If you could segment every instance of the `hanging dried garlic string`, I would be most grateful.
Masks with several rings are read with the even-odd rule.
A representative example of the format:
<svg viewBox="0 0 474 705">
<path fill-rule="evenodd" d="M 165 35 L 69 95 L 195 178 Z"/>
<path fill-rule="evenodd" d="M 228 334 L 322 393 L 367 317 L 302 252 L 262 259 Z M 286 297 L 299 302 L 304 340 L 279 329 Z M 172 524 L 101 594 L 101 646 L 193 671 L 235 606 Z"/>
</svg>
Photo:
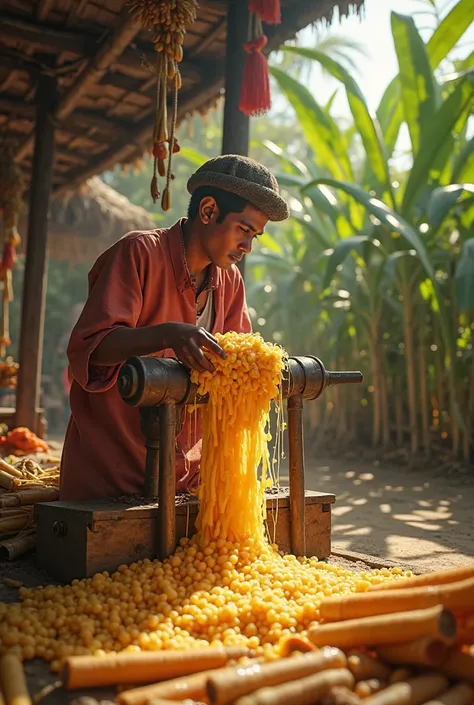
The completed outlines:
<svg viewBox="0 0 474 705">
<path fill-rule="evenodd" d="M 20 243 L 20 237 L 17 229 L 19 218 L 23 203 L 24 179 L 21 169 L 15 161 L 15 155 L 17 147 L 5 134 L 0 134 L 0 220 L 4 246 L 0 267 L 0 282 L 3 289 L 2 298 L 2 318 L 0 330 L 0 358 L 4 359 L 6 355 L 6 349 L 11 343 L 9 332 L 9 303 L 13 300 L 12 271 L 16 258 L 16 249 Z"/>
<path fill-rule="evenodd" d="M 153 177 L 151 183 L 151 195 L 154 203 L 161 197 L 161 208 L 166 211 L 171 208 L 170 181 L 174 178 L 171 169 L 173 154 L 179 152 L 180 148 L 175 135 L 178 101 L 178 92 L 181 87 L 181 76 L 178 65 L 183 59 L 183 44 L 186 31 L 196 18 L 198 4 L 195 0 L 129 0 L 130 11 L 145 28 L 153 32 L 152 40 L 157 54 L 156 69 L 156 111 L 153 135 Z M 169 133 L 167 111 L 168 81 L 171 81 L 173 90 L 172 109 Z M 165 187 L 160 195 L 159 177 L 165 178 Z"/>
</svg>

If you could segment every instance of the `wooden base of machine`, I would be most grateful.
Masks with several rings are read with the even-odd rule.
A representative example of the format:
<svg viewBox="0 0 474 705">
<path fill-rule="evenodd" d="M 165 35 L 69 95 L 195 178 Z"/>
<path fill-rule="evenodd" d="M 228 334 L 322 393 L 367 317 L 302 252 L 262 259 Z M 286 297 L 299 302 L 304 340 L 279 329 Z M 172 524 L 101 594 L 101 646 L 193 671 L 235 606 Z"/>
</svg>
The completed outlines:
<svg viewBox="0 0 474 705">
<path fill-rule="evenodd" d="M 158 504 L 137 504 L 131 499 L 124 502 L 109 500 L 40 503 L 36 505 L 37 537 L 37 566 L 45 570 L 56 580 L 66 582 L 91 576 L 102 571 L 113 572 L 120 564 L 129 564 L 145 558 L 153 559 L 157 556 Z M 331 553 L 331 506 L 335 501 L 335 496 L 331 494 L 307 491 L 305 501 L 306 554 L 326 559 Z M 267 493 L 267 522 L 270 541 L 278 544 L 281 550 L 290 552 L 290 527 L 289 494 L 287 488 L 281 488 L 278 494 Z M 177 541 L 194 533 L 194 525 L 197 514 L 197 501 L 193 498 L 177 497 L 176 518 Z"/>
</svg>

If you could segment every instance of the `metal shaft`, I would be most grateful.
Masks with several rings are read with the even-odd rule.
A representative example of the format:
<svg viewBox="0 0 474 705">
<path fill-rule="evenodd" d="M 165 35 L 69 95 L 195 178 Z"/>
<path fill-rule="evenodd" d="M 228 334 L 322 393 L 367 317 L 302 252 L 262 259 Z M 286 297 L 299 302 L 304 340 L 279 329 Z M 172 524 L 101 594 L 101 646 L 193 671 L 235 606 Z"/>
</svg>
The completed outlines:
<svg viewBox="0 0 474 705">
<path fill-rule="evenodd" d="M 174 552 L 176 545 L 176 508 L 175 503 L 176 481 L 176 449 L 175 451 L 177 420 L 177 410 L 175 404 L 164 404 L 159 407 L 159 425 L 160 429 L 159 456 L 160 471 L 159 476 L 159 508 L 158 543 L 159 557 L 163 559 L 168 557 Z"/>
<path fill-rule="evenodd" d="M 303 417 L 303 400 L 301 396 L 293 396 L 288 399 L 287 405 L 288 415 L 289 470 L 290 510 L 290 530 L 292 553 L 296 556 L 304 556 L 306 552 L 305 545 L 305 493 L 304 460 Z"/>
</svg>

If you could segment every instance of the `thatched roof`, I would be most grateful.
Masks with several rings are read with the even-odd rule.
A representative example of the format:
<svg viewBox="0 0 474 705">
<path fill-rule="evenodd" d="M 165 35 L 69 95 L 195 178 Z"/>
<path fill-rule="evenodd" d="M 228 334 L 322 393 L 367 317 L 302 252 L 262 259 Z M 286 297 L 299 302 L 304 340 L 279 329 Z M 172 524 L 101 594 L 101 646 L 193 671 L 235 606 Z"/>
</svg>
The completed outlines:
<svg viewBox="0 0 474 705">
<path fill-rule="evenodd" d="M 81 184 L 88 178 L 112 168 L 115 164 L 132 162 L 148 149 L 154 121 L 155 95 L 154 77 L 148 66 L 155 61 L 155 55 L 149 33 L 143 30 L 132 17 L 124 0 L 0 0 L 0 126 L 19 141 L 17 159 L 30 174 L 35 112 L 35 92 L 39 72 L 46 71 L 57 76 L 60 92 L 56 115 L 56 154 L 54 174 L 54 191 Z M 198 18 L 184 38 L 183 85 L 180 95 L 179 120 L 196 111 L 205 111 L 222 93 L 225 63 L 227 0 L 200 0 Z M 275 49 L 307 25 L 323 18 L 330 21 L 335 7 L 343 14 L 360 7 L 364 0 L 282 0 L 282 24 L 265 28 L 269 40 L 267 50 Z"/>
<path fill-rule="evenodd" d="M 157 227 L 144 208 L 133 205 L 128 199 L 106 184 L 98 177 L 91 177 L 78 192 L 52 200 L 51 204 L 48 231 L 48 247 L 50 256 L 58 260 L 68 260 L 71 264 L 88 263 L 96 259 L 98 255 L 114 242 L 128 232 L 134 230 L 148 230 Z M 20 231 L 23 249 L 26 243 L 27 231 L 27 221 L 25 213 L 20 222 Z"/>
</svg>

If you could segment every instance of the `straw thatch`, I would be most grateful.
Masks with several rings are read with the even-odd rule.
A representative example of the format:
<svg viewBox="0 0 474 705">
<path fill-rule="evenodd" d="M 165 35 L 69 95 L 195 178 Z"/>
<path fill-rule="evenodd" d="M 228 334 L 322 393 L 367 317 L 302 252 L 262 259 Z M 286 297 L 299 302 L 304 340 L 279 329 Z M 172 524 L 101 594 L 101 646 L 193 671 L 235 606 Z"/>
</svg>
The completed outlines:
<svg viewBox="0 0 474 705">
<path fill-rule="evenodd" d="M 51 203 L 48 236 L 49 256 L 57 260 L 66 260 L 72 264 L 89 263 L 110 245 L 129 231 L 153 229 L 156 225 L 144 209 L 134 205 L 128 199 L 106 184 L 98 177 L 91 177 L 78 192 L 54 199 Z M 23 249 L 26 245 L 27 233 L 26 212 L 20 220 L 20 231 Z"/>
<path fill-rule="evenodd" d="M 117 164 L 132 163 L 149 149 L 154 120 L 155 102 L 155 78 L 150 69 L 156 58 L 149 32 L 143 30 L 132 17 L 124 0 L 0 0 L 0 127 L 18 141 L 17 160 L 30 175 L 35 115 L 35 98 L 39 75 L 45 73 L 56 78 L 59 93 L 55 116 L 57 146 L 53 179 L 55 192 L 80 185 L 88 178 L 110 169 Z M 221 96 L 224 82 L 228 2 L 224 0 L 200 0 L 198 18 L 186 34 L 184 45 L 184 60 L 181 65 L 183 85 L 180 95 L 179 121 L 196 111 L 204 112 Z M 274 50 L 304 27 L 319 20 L 331 21 L 335 7 L 342 14 L 359 10 L 364 0 L 282 0 L 282 24 L 265 28 L 268 39 L 267 51 Z M 231 0 L 243 3 L 248 0 Z"/>
</svg>

